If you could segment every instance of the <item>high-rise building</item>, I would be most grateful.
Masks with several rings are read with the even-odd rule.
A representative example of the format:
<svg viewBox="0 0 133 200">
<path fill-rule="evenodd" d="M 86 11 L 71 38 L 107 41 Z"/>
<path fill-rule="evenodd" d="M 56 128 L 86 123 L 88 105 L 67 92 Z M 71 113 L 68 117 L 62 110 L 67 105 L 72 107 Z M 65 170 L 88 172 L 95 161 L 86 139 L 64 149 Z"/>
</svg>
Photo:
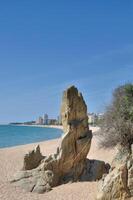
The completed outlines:
<svg viewBox="0 0 133 200">
<path fill-rule="evenodd" d="M 58 125 L 61 125 L 62 123 L 62 118 L 60 114 L 57 118 Z"/>
<path fill-rule="evenodd" d="M 43 119 L 43 123 L 44 125 L 48 125 L 48 114 L 44 114 Z"/>
<path fill-rule="evenodd" d="M 43 118 L 41 116 L 37 119 L 36 124 L 41 125 L 43 125 Z"/>
</svg>

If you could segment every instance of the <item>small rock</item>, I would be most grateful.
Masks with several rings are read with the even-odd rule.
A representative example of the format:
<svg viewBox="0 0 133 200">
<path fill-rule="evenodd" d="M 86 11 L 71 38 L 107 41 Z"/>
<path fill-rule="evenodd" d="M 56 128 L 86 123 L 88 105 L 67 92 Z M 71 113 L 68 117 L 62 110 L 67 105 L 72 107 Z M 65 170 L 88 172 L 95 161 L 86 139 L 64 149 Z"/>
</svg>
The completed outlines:
<svg viewBox="0 0 133 200">
<path fill-rule="evenodd" d="M 38 145 L 35 150 L 32 151 L 25 155 L 24 160 L 23 168 L 21 169 L 26 170 L 30 170 L 35 168 L 38 167 L 41 161 L 44 157 L 44 155 L 43 157 L 40 151 L 40 146 Z"/>
</svg>

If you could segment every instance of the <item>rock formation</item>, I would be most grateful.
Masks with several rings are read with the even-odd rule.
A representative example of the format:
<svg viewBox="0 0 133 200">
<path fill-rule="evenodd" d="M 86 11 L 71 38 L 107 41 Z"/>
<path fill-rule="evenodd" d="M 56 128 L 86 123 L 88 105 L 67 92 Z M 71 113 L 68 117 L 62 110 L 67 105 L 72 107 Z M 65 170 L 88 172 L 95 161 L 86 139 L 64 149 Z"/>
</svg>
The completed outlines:
<svg viewBox="0 0 133 200">
<path fill-rule="evenodd" d="M 133 198 L 133 144 L 131 152 L 127 150 L 121 149 L 118 153 L 113 161 L 111 166 L 110 173 L 101 180 L 99 184 L 99 192 L 97 196 L 97 200 L 128 200 Z"/>
<path fill-rule="evenodd" d="M 24 156 L 24 164 L 22 169 L 25 170 L 30 170 L 35 168 L 38 167 L 42 159 L 44 159 L 44 157 L 41 153 L 40 150 L 40 146 L 38 145 L 36 149 L 37 150 L 33 150 Z"/>
<path fill-rule="evenodd" d="M 100 161 L 91 161 L 86 158 L 91 146 L 92 132 L 89 128 L 88 123 L 87 107 L 81 93 L 79 93 L 77 89 L 73 85 L 64 92 L 61 110 L 62 121 L 64 133 L 62 139 L 61 146 L 57 148 L 57 152 L 54 154 L 47 157 L 43 157 L 40 152 L 39 148 L 34 152 L 27 154 L 24 159 L 24 165 L 23 170 L 17 173 L 14 177 L 12 181 L 13 182 L 18 185 L 25 189 L 26 191 L 42 193 L 51 190 L 51 188 L 61 184 L 70 181 L 96 180 L 102 177 L 102 173 L 107 172 L 107 167 L 104 162 Z M 100 164 L 98 169 L 97 167 L 99 162 Z"/>
</svg>

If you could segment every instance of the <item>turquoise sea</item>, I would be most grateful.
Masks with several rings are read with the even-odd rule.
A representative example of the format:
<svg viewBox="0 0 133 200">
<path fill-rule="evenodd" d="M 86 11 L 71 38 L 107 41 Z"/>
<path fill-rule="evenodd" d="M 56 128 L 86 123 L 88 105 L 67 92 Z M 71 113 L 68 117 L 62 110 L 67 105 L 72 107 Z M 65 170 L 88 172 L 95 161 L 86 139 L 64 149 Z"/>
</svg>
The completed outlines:
<svg viewBox="0 0 133 200">
<path fill-rule="evenodd" d="M 25 144 L 38 142 L 46 140 L 55 139 L 60 137 L 62 133 L 62 130 L 53 128 L 49 128 L 33 127 L 22 126 L 6 125 L 0 125 L 0 148 L 10 147 L 14 146 L 21 145 Z"/>
</svg>

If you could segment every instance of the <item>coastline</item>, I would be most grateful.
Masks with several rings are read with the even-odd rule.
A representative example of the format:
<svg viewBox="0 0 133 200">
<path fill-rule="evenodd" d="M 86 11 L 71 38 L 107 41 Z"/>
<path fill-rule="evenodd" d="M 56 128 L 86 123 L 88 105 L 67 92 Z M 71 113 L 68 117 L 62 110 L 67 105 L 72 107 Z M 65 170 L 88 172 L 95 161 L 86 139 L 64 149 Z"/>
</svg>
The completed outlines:
<svg viewBox="0 0 133 200">
<path fill-rule="evenodd" d="M 12 125 L 15 126 L 20 126 L 33 127 L 46 128 L 53 128 L 63 130 L 63 126 L 61 125 L 29 125 L 25 124 L 22 124 L 18 125 Z"/>
<path fill-rule="evenodd" d="M 60 137 L 53 139 L 55 138 L 51 139 L 48 139 L 40 141 L 36 141 L 29 143 L 23 144 L 13 145 L 15 146 L 0 147 L 0 151 L 3 150 L 8 149 L 17 148 L 25 146 L 32 146 L 36 147 L 39 143 L 39 145 L 45 142 L 49 142 L 57 140 L 55 141 L 59 140 L 60 141 L 62 137 L 62 134 Z M 10 125 L 13 126 L 32 127 L 43 128 L 47 128 L 58 129 L 63 131 L 63 126 L 59 125 L 28 125 L 22 124 L 20 125 Z M 99 129 L 99 127 L 95 126 L 97 127 L 89 126 L 89 129 L 92 130 L 93 135 L 94 137 L 94 135 Z"/>
<path fill-rule="evenodd" d="M 46 128 L 53 128 L 63 130 L 63 126 L 61 125 L 30 125 L 22 124 L 20 125 L 13 125 L 16 126 L 22 126 L 33 127 Z M 95 132 L 99 130 L 101 128 L 97 126 L 90 126 L 89 124 L 89 129 L 93 131 L 91 132 Z"/>
<path fill-rule="evenodd" d="M 8 150 L 12 149 L 19 148 L 23 147 L 22 148 L 27 146 L 30 147 L 35 148 L 38 144 L 41 145 L 44 143 L 49 143 L 50 141 L 50 143 L 59 141 L 59 145 L 62 137 L 58 137 L 60 138 L 53 139 L 41 140 L 43 141 L 29 143 L 25 144 L 21 144 L 13 146 L 5 147 L 0 148 L 0 152 L 2 150 L 6 150 L 10 149 Z M 23 125 L 12 125 L 15 126 L 22 126 L 31 127 L 50 128 L 58 129 L 63 131 L 63 126 L 53 125 L 27 125 L 21 124 Z M 99 129 L 99 127 L 88 126 L 90 127 L 90 131 L 91 129 L 94 137 L 95 135 L 95 134 Z"/>
<path fill-rule="evenodd" d="M 53 188 L 50 192 L 40 195 L 32 193 L 27 193 L 18 187 L 13 187 L 15 186 L 9 183 L 9 182 L 14 174 L 22 168 L 24 155 L 29 151 L 33 150 L 39 143 L 42 154 L 47 156 L 54 153 L 59 145 L 60 145 L 61 139 L 62 138 L 57 139 L 44 141 L 30 144 L 22 145 L 6 148 L 0 149 L 0 175 L 1 173 L 0 180 L 0 199 L 9 200 L 11 199 L 16 200 L 20 199 L 23 200 L 44 200 L 42 199 L 51 200 L 70 200 L 74 199 L 78 200 L 85 199 L 94 200 L 96 196 L 95 196 L 97 192 L 97 182 L 82 182 L 70 183 L 66 184 Z M 98 148 L 98 140 L 95 134 L 95 131 L 97 131 L 97 127 L 93 127 L 93 137 L 90 151 L 87 157 L 90 159 L 93 159 L 102 160 L 106 162 L 111 162 L 112 158 L 114 157 L 115 151 L 114 149 L 109 150 L 101 149 Z M 89 128 L 92 129 L 92 127 Z M 68 194 L 66 195 L 63 194 Z"/>
<path fill-rule="evenodd" d="M 21 128 L 25 127 L 26 129 L 26 130 L 30 130 L 28 132 L 26 132 L 25 136 L 23 136 L 23 132 L 20 131 L 16 129 L 18 134 L 13 134 L 13 137 L 10 138 L 9 141 L 11 140 L 11 145 L 10 146 L 10 142 L 8 146 L 8 141 L 6 145 L 3 145 L 2 146 L 2 139 L 0 145 L 0 150 L 4 149 L 17 148 L 25 145 L 29 145 L 41 143 L 47 141 L 55 140 L 60 138 L 62 134 L 62 130 L 63 128 L 62 126 L 52 125 L 29 125 L 21 124 L 17 125 L 11 124 L 12 125 L 7 124 L 7 126 L 15 127 Z M 13 141 L 15 141 L 14 135 L 20 135 L 20 137 L 21 138 L 16 140 L 18 142 L 12 142 Z M 11 134 L 7 135 L 3 139 L 3 144 L 4 144 L 4 141 L 8 140 L 8 139 L 10 135 Z M 55 137 L 54 132 L 59 132 L 60 134 L 56 136 Z M 28 127 L 33 127 L 33 129 L 27 129 Z M 34 129 L 35 128 L 41 128 L 41 130 Z M 19 139 L 23 139 L 22 142 L 19 141 L 21 140 Z M 26 136 L 27 133 L 30 136 Z M 32 131 L 33 132 L 33 138 L 32 136 Z M 31 139 L 34 138 L 34 135 L 36 139 Z M 9 131 L 10 131 L 10 127 L 9 127 Z M 30 132 L 30 134 L 28 133 L 29 132 Z M 21 136 L 22 134 L 22 138 Z M 55 130 L 52 130 L 53 129 Z"/>
</svg>

